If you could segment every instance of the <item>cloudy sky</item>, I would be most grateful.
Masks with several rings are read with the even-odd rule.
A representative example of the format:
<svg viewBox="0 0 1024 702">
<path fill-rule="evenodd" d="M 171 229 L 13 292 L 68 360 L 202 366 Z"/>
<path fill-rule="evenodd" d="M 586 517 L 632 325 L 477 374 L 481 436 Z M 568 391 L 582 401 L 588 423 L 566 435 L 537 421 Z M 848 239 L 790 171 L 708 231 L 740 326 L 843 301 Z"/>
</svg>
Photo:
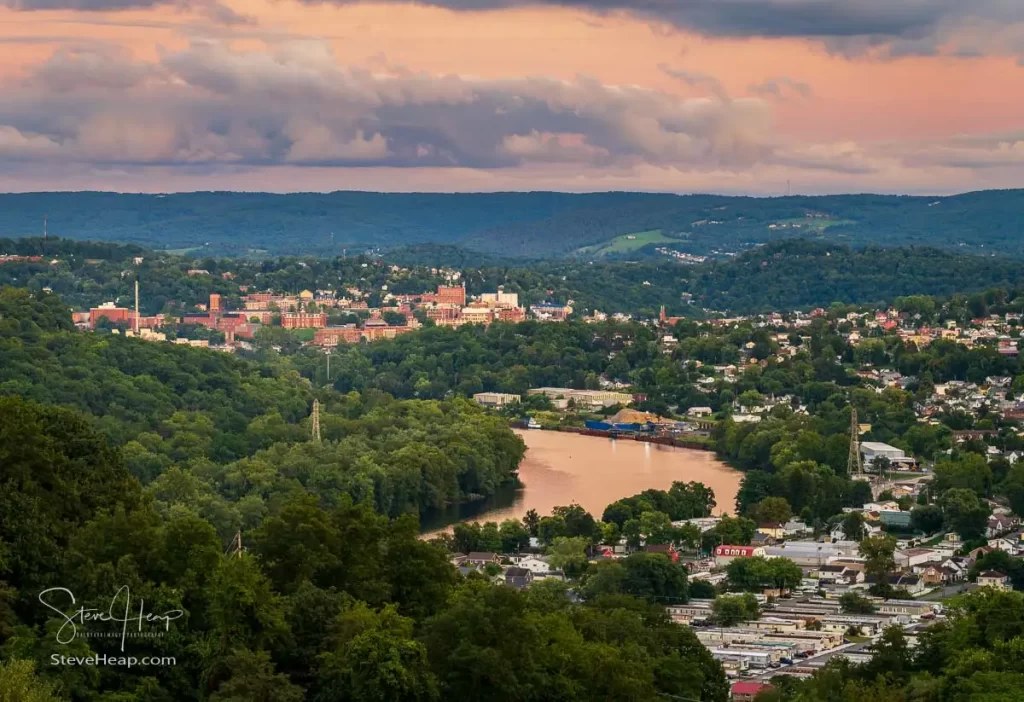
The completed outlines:
<svg viewBox="0 0 1024 702">
<path fill-rule="evenodd" d="M 769 194 L 850 192 L 946 193 L 1024 185 L 1024 0 L 441 0 L 373 2 L 346 0 L 0 0 L 0 191 L 88 189 L 155 191 L 232 189 L 280 191 L 345 189 L 443 191 L 541 190 L 635 190 Z"/>
</svg>

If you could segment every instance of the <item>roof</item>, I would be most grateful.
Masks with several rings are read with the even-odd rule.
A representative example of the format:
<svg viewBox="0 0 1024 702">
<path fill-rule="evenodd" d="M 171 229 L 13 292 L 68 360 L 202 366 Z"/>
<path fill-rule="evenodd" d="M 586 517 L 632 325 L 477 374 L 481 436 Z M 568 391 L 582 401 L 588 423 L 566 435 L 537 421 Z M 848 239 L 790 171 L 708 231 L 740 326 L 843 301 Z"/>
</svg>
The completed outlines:
<svg viewBox="0 0 1024 702">
<path fill-rule="evenodd" d="M 493 560 L 497 558 L 497 554 L 490 552 L 470 552 L 467 556 L 467 560 L 473 561 L 484 560 Z"/>
<path fill-rule="evenodd" d="M 861 447 L 872 451 L 901 451 L 901 449 L 881 442 L 873 442 L 867 441 L 859 443 Z"/>
<path fill-rule="evenodd" d="M 741 681 L 733 684 L 731 688 L 731 692 L 733 695 L 738 694 L 756 694 L 763 690 L 767 689 L 771 687 L 769 684 L 751 681 Z"/>
<path fill-rule="evenodd" d="M 997 571 L 988 571 L 980 574 L 979 577 L 990 578 L 995 578 L 1000 579 L 1008 577 L 1001 572 Z"/>
<path fill-rule="evenodd" d="M 505 577 L 528 577 L 532 573 L 529 569 L 518 567 L 508 567 L 504 572 Z"/>
</svg>

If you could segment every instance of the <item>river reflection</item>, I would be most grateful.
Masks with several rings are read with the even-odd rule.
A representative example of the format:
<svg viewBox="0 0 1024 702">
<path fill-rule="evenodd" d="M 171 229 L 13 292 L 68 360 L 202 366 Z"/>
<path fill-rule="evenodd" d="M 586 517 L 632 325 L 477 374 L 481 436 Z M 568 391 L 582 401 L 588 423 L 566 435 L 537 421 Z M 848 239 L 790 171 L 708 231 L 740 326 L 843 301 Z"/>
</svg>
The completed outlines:
<svg viewBox="0 0 1024 702">
<path fill-rule="evenodd" d="M 521 487 L 507 486 L 489 499 L 454 507 L 425 516 L 421 524 L 426 532 L 437 531 L 462 520 L 499 521 L 510 518 L 520 518 L 532 508 L 545 517 L 556 506 L 578 503 L 599 519 L 607 504 L 647 489 L 666 489 L 676 480 L 702 482 L 714 490 L 717 502 L 716 513 L 732 513 L 741 474 L 716 459 L 714 453 L 669 447 L 624 439 L 614 440 L 553 431 L 517 430 L 529 448 L 519 471 Z"/>
</svg>

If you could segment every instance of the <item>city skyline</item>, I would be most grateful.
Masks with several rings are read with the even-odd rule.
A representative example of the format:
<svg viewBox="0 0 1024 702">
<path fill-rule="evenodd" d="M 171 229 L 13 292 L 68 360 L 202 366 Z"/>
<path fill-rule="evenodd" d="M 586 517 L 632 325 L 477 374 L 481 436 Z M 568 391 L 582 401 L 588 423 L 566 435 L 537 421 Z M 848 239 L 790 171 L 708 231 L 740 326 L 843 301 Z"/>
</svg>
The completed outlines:
<svg viewBox="0 0 1024 702">
<path fill-rule="evenodd" d="M 435 0 L 425 3 L 199 0 L 0 0 L 0 191 L 93 189 L 156 192 L 192 190 L 571 191 L 637 190 L 768 195 L 852 192 L 945 193 L 1019 186 L 1024 174 L 1024 100 L 1015 88 L 1024 78 L 1024 10 L 995 0 L 965 4 L 942 0 L 741 0 L 665 3 L 652 0 Z"/>
</svg>

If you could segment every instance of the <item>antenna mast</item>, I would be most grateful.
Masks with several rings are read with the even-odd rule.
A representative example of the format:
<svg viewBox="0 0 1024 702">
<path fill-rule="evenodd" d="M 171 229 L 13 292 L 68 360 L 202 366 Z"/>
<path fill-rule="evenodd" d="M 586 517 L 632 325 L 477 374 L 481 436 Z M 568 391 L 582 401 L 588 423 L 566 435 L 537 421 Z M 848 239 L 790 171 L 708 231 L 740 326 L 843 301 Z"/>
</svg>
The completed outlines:
<svg viewBox="0 0 1024 702">
<path fill-rule="evenodd" d="M 320 405 L 319 400 L 314 400 L 312 414 L 312 439 L 318 442 L 321 442 L 320 425 Z"/>
<path fill-rule="evenodd" d="M 239 530 L 233 539 L 230 547 L 229 548 L 229 553 L 233 556 L 240 558 L 245 550 L 242 543 L 241 531 Z"/>
<path fill-rule="evenodd" d="M 137 277 L 135 283 L 135 306 L 134 329 L 136 336 L 138 335 L 140 330 L 139 327 L 139 282 Z"/>
<path fill-rule="evenodd" d="M 863 475 L 863 465 L 860 451 L 859 432 L 859 428 L 856 408 L 851 408 L 851 429 L 850 450 L 848 459 L 847 472 L 850 477 Z"/>
</svg>

